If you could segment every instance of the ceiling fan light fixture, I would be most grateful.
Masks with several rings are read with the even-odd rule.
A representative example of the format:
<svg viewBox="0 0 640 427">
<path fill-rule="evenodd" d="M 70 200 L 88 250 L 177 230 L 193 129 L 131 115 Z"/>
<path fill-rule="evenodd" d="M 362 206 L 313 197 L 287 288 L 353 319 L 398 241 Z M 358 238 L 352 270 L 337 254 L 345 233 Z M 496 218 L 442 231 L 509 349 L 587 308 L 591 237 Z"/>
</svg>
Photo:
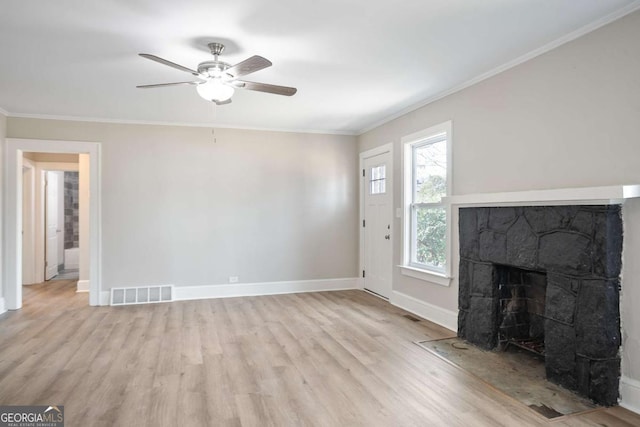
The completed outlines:
<svg viewBox="0 0 640 427">
<path fill-rule="evenodd" d="M 212 79 L 205 83 L 197 85 L 197 91 L 200 96 L 204 99 L 208 101 L 219 102 L 225 101 L 229 99 L 233 96 L 234 92 L 234 88 L 230 86 L 225 84 L 219 79 Z"/>
</svg>

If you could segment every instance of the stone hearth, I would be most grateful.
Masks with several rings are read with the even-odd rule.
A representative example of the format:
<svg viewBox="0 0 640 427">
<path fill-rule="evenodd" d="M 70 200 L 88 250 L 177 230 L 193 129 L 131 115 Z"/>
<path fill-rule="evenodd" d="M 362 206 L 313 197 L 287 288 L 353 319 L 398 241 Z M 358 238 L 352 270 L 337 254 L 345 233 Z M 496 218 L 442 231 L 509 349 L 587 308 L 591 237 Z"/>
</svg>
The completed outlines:
<svg viewBox="0 0 640 427">
<path fill-rule="evenodd" d="M 460 246 L 458 336 L 485 349 L 497 348 L 501 321 L 499 283 L 502 269 L 506 266 L 546 274 L 546 291 L 544 297 L 544 353 L 547 378 L 592 399 L 599 404 L 612 405 L 617 403 L 620 371 L 620 325 L 619 298 L 622 244 L 622 228 L 621 207 L 617 205 L 597 206 L 498 207 L 461 208 L 459 216 Z"/>
</svg>

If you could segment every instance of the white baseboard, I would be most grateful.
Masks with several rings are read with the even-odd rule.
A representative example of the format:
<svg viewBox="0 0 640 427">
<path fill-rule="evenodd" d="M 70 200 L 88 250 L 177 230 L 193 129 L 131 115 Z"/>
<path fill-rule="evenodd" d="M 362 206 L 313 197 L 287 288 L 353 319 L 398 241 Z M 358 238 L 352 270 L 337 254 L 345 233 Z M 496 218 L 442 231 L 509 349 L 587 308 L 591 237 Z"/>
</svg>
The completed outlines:
<svg viewBox="0 0 640 427">
<path fill-rule="evenodd" d="M 234 297 L 285 294 L 293 293 L 331 291 L 358 289 L 358 278 L 339 278 L 337 279 L 326 279 L 274 282 L 229 284 L 194 286 L 174 286 L 174 290 L 173 301 L 178 301 Z M 110 291 L 103 291 L 100 295 L 100 306 L 106 306 L 110 305 Z"/>
<path fill-rule="evenodd" d="M 99 302 L 99 306 L 109 306 L 110 304 L 110 291 L 103 291 L 101 292 L 100 293 Z"/>
<path fill-rule="evenodd" d="M 308 292 L 329 291 L 357 289 L 357 278 L 340 278 L 338 279 L 327 279 L 273 282 L 228 284 L 197 286 L 178 286 L 174 287 L 174 301 L 216 298 L 269 295 Z"/>
<path fill-rule="evenodd" d="M 391 304 L 417 315 L 453 331 L 457 331 L 457 326 L 458 316 L 457 312 L 441 308 L 441 307 L 425 302 L 416 298 L 397 291 L 393 291 L 389 300 Z"/>
<path fill-rule="evenodd" d="M 78 280 L 77 284 L 77 288 L 76 292 L 89 292 L 90 288 L 90 281 L 88 280 Z"/>
<path fill-rule="evenodd" d="M 640 381 L 623 376 L 622 376 L 620 384 L 620 392 L 621 396 L 620 405 L 621 406 L 633 412 L 640 414 Z"/>
<path fill-rule="evenodd" d="M 1 314 L 7 311 L 5 303 L 5 299 L 2 297 L 0 297 L 0 314 Z"/>
</svg>

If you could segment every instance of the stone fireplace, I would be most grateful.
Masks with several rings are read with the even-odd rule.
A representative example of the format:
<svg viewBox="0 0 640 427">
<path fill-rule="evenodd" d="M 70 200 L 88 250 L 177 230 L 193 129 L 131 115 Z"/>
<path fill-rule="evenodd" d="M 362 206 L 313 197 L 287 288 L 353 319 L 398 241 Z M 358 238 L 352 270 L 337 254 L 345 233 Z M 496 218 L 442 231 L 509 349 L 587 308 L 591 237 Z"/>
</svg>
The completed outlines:
<svg viewBox="0 0 640 427">
<path fill-rule="evenodd" d="M 548 379 L 604 405 L 617 404 L 620 370 L 620 323 L 619 300 L 622 242 L 621 205 L 578 206 L 491 207 L 459 208 L 460 247 L 458 336 L 485 349 L 514 344 L 543 356 Z"/>
</svg>

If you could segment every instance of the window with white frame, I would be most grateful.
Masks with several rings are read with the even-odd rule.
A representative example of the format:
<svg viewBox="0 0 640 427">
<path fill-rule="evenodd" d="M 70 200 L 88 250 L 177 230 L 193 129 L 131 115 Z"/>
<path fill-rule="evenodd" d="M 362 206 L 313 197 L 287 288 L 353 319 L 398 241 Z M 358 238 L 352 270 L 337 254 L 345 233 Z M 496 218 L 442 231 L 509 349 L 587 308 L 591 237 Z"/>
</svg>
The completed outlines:
<svg viewBox="0 0 640 427">
<path fill-rule="evenodd" d="M 403 138 L 405 153 L 404 171 L 405 175 L 405 237 L 404 266 L 449 277 L 449 208 L 442 198 L 449 195 L 451 183 L 451 123 L 448 122 Z"/>
</svg>

